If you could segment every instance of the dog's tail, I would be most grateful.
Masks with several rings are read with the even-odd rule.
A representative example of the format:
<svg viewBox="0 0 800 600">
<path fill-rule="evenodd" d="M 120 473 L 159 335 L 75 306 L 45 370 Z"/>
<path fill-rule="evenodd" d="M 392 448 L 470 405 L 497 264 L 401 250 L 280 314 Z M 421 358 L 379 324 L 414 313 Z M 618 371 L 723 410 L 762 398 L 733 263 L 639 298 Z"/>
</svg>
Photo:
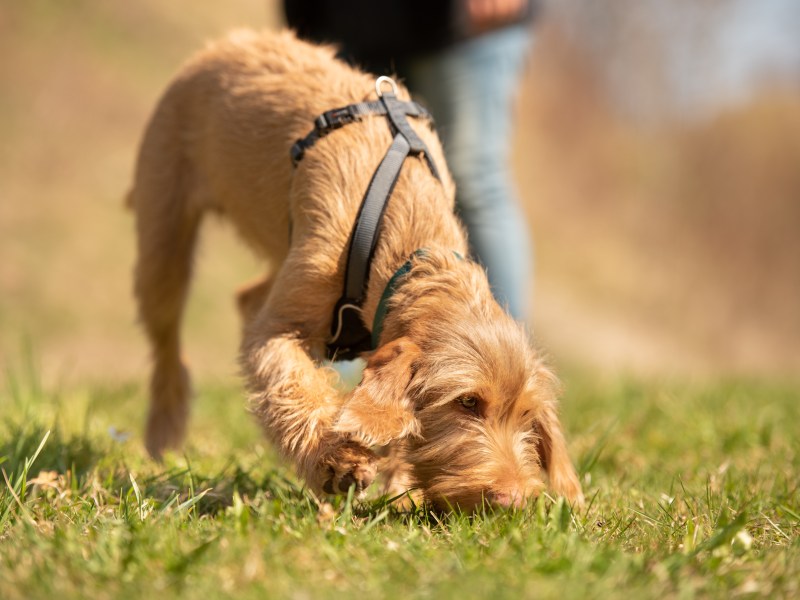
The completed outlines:
<svg viewBox="0 0 800 600">
<path fill-rule="evenodd" d="M 151 120 L 140 149 L 133 188 L 125 201 L 135 211 L 138 254 L 135 270 L 135 294 L 138 304 L 139 316 L 148 336 L 153 351 L 154 369 L 151 382 L 151 400 L 146 445 L 152 456 L 159 457 L 165 448 L 179 446 L 183 440 L 188 413 L 190 391 L 188 374 L 181 359 L 180 338 L 180 323 L 188 291 L 196 239 L 203 211 L 192 205 L 192 169 L 184 145 L 182 116 L 173 97 L 176 90 L 172 89 L 163 98 Z"/>
</svg>

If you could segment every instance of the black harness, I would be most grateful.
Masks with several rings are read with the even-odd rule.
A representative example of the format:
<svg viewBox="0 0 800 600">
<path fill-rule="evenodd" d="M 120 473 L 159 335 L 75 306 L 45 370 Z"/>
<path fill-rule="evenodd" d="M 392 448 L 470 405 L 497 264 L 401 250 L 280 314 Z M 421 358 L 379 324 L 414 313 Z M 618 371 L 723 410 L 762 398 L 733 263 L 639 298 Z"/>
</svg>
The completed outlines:
<svg viewBox="0 0 800 600">
<path fill-rule="evenodd" d="M 424 156 L 432 174 L 440 180 L 439 173 L 427 148 L 411 127 L 406 116 L 431 118 L 426 109 L 417 103 L 397 100 L 395 82 L 387 77 L 380 77 L 375 81 L 379 101 L 353 104 L 325 112 L 315 120 L 313 130 L 304 138 L 297 141 L 291 148 L 292 163 L 296 166 L 310 147 L 332 131 L 370 115 L 386 116 L 394 139 L 372 177 L 361 204 L 349 243 L 343 294 L 335 305 L 331 328 L 331 337 L 327 346 L 328 358 L 351 360 L 363 352 L 373 349 L 372 337 L 361 318 L 361 311 L 366 294 L 371 262 L 379 235 L 380 224 L 387 204 L 400 173 L 403 163 L 408 156 Z M 392 92 L 383 92 L 381 86 L 385 83 L 391 84 Z"/>
</svg>

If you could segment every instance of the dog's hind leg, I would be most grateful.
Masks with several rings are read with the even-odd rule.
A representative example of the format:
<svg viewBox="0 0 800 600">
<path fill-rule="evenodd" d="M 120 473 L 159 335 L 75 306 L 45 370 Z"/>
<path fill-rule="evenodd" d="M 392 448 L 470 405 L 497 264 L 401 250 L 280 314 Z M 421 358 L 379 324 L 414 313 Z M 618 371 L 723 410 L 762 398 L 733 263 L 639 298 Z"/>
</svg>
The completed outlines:
<svg viewBox="0 0 800 600">
<path fill-rule="evenodd" d="M 188 372 L 181 358 L 180 341 L 180 323 L 188 290 L 194 247 L 202 212 L 190 203 L 191 174 L 188 162 L 182 155 L 177 135 L 170 136 L 169 124 L 158 123 L 163 114 L 156 115 L 144 141 L 138 162 L 135 185 L 129 200 L 136 213 L 138 255 L 135 271 L 135 293 L 138 303 L 139 316 L 150 342 L 154 364 L 150 388 L 150 406 L 146 429 L 146 447 L 153 457 L 159 458 L 167 447 L 179 447 L 184 438 L 189 407 L 190 387 Z"/>
</svg>

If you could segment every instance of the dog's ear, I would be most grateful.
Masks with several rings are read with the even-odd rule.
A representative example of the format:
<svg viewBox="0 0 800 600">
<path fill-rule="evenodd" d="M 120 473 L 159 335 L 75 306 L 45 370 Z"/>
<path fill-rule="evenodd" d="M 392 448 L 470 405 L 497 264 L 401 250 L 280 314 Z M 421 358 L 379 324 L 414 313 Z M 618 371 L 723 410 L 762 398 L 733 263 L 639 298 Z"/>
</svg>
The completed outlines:
<svg viewBox="0 0 800 600">
<path fill-rule="evenodd" d="M 334 427 L 335 431 L 351 434 L 367 445 L 386 445 L 392 441 L 411 435 L 419 435 L 419 424 L 414 414 L 413 401 L 408 397 L 407 390 L 414 373 L 414 363 L 420 355 L 420 348 L 408 338 L 399 338 L 379 348 L 368 360 L 361 382 L 344 405 Z"/>
<path fill-rule="evenodd" d="M 555 494 L 563 496 L 575 504 L 583 504 L 584 498 L 579 480 L 567 452 L 566 443 L 556 411 L 554 402 L 549 401 L 544 403 L 543 409 L 534 423 L 534 429 L 537 435 L 537 450 L 542 466 L 548 474 L 551 489 Z"/>
</svg>

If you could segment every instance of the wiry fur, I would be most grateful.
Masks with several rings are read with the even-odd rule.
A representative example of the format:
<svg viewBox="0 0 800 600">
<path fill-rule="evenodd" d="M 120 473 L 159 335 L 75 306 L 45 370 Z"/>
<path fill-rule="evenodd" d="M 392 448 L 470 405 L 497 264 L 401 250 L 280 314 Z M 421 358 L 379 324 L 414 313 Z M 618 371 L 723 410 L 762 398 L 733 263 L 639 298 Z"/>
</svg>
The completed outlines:
<svg viewBox="0 0 800 600">
<path fill-rule="evenodd" d="M 189 282 L 192 251 L 201 216 L 210 211 L 226 215 L 249 245 L 271 265 L 267 276 L 240 292 L 237 300 L 246 324 L 240 355 L 253 411 L 269 436 L 315 491 L 342 492 L 354 483 L 360 491 L 372 481 L 379 466 L 389 477 L 385 490 L 400 491 L 414 486 L 432 503 L 472 508 L 487 500 L 503 506 L 520 505 L 542 488 L 546 470 L 553 491 L 577 502 L 582 494 L 557 421 L 555 379 L 530 347 L 524 331 L 493 300 L 483 269 L 455 254 L 467 255 L 466 235 L 453 213 L 454 189 L 436 133 L 421 121 L 411 120 L 443 176 L 439 183 L 420 158 L 407 159 L 386 211 L 370 275 L 362 319 L 370 327 L 380 295 L 392 274 L 416 249 L 425 248 L 393 297 L 378 349 L 369 359 L 362 383 L 346 398 L 335 391 L 332 370 L 321 365 L 334 305 L 342 290 L 347 244 L 364 190 L 392 139 L 384 118 L 367 118 L 321 138 L 294 170 L 287 156 L 292 142 L 306 134 L 316 116 L 324 111 L 374 97 L 373 78 L 335 60 L 332 49 L 304 44 L 290 35 L 238 31 L 202 51 L 183 68 L 160 101 L 143 140 L 130 201 L 136 212 L 139 254 L 135 284 L 141 318 L 152 345 L 155 362 L 146 445 L 154 457 L 182 441 L 188 412 L 189 380 L 180 357 L 179 324 Z M 465 394 L 481 398 L 473 413 L 458 402 Z"/>
</svg>

